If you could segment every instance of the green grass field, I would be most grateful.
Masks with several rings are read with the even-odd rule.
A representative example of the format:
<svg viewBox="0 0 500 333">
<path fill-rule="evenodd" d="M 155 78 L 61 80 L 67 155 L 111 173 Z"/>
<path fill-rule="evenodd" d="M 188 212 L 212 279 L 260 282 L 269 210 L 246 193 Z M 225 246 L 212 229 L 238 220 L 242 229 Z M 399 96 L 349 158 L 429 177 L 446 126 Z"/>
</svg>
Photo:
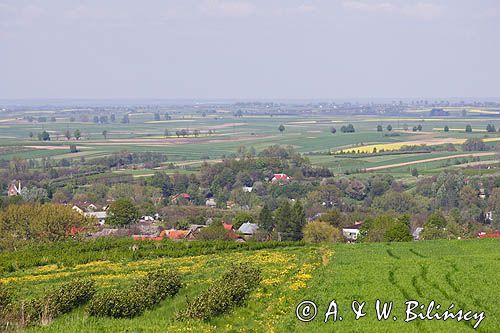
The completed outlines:
<svg viewBox="0 0 500 333">
<path fill-rule="evenodd" d="M 134 319 L 114 319 L 89 317 L 82 307 L 58 318 L 47 326 L 30 327 L 31 332 L 330 332 L 334 331 L 351 332 L 470 332 L 476 321 L 420 321 L 404 322 L 405 301 L 414 300 L 427 305 L 432 299 L 446 309 L 452 303 L 459 309 L 485 312 L 485 318 L 478 327 L 478 332 L 499 332 L 500 306 L 496 289 L 500 275 L 499 240 L 484 239 L 461 241 L 428 241 L 404 243 L 344 244 L 317 246 L 293 246 L 244 250 L 237 247 L 208 254 L 196 254 L 196 243 L 190 255 L 183 255 L 178 250 L 187 247 L 183 243 L 155 249 L 148 245 L 133 255 L 127 248 L 131 242 L 115 243 L 107 249 L 88 245 L 86 252 L 70 257 L 71 250 L 59 249 L 67 254 L 57 255 L 56 247 L 44 246 L 24 268 L 13 271 L 3 269 L 0 280 L 15 290 L 17 298 L 26 298 L 42 294 L 47 290 L 75 277 L 94 277 L 100 292 L 115 287 L 124 288 L 146 272 L 160 268 L 177 268 L 183 275 L 185 286 L 174 298 L 165 300 L 157 307 Z M 186 297 L 195 297 L 227 270 L 230 263 L 248 262 L 262 268 L 264 279 L 257 290 L 253 292 L 245 305 L 207 322 L 193 321 L 181 322 L 174 320 L 175 313 L 184 307 Z M 302 323 L 295 317 L 295 308 L 303 300 L 315 301 L 318 309 L 317 317 L 312 322 Z M 375 314 L 374 303 L 376 299 L 394 304 L 390 319 L 378 321 Z M 323 322 L 326 309 L 331 300 L 336 300 L 343 320 Z M 353 300 L 365 303 L 366 316 L 356 321 L 350 307 Z M 22 253 L 11 255 L 4 253 L 1 258 L 7 263 L 24 258 Z M 217 247 L 206 246 L 205 250 Z M 174 257 L 168 253 L 177 253 Z"/>
</svg>

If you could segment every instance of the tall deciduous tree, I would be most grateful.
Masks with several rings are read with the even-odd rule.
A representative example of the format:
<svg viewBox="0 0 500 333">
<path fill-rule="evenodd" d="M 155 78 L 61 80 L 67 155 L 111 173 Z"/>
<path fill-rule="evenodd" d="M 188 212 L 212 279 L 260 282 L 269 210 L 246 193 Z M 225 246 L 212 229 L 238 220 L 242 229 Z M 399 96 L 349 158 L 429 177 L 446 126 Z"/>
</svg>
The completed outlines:
<svg viewBox="0 0 500 333">
<path fill-rule="evenodd" d="M 139 212 L 135 206 L 130 200 L 126 199 L 121 199 L 116 201 L 111 204 L 108 210 L 108 216 L 106 222 L 111 225 L 120 226 L 124 226 L 135 223 L 139 217 Z"/>
</svg>

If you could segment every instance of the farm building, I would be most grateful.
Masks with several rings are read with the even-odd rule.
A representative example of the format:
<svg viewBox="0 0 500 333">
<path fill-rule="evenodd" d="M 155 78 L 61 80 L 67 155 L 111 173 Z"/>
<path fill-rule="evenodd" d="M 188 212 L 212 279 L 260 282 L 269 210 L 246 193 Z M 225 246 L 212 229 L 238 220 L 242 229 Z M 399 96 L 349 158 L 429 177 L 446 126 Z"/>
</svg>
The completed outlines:
<svg viewBox="0 0 500 333">
<path fill-rule="evenodd" d="M 362 224 L 363 223 L 358 222 L 353 225 L 346 227 L 342 229 L 343 236 L 349 241 L 354 241 L 358 238 Z"/>
<path fill-rule="evenodd" d="M 107 217 L 107 213 L 104 211 L 100 211 L 96 212 L 85 212 L 82 214 L 86 217 L 93 218 L 95 218 L 100 225 L 102 225 L 104 224 Z"/>
</svg>

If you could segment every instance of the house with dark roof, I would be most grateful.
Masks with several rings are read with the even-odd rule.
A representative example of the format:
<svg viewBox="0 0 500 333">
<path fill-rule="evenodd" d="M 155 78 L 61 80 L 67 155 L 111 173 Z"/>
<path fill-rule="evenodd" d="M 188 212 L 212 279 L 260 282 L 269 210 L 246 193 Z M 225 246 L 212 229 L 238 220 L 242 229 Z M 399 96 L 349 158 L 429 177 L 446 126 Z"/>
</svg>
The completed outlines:
<svg viewBox="0 0 500 333">
<path fill-rule="evenodd" d="M 257 224 L 248 222 L 245 223 L 244 223 L 238 228 L 238 232 L 239 232 L 246 236 L 253 236 L 259 228 Z"/>
</svg>

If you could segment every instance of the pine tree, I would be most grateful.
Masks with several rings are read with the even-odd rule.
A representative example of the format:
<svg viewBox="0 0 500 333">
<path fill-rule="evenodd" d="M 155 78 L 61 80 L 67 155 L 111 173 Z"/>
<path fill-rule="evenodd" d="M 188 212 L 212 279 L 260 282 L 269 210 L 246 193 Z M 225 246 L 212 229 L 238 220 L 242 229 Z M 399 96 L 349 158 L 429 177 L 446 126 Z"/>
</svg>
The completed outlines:
<svg viewBox="0 0 500 333">
<path fill-rule="evenodd" d="M 294 230 L 291 221 L 291 207 L 288 200 L 284 200 L 276 210 L 275 213 L 276 228 L 278 232 L 279 238 L 281 240 L 293 240 Z"/>
<path fill-rule="evenodd" d="M 303 236 L 302 231 L 302 230 L 306 223 L 306 215 L 303 207 L 300 201 L 296 201 L 294 205 L 292 206 L 291 219 L 291 224 L 293 228 L 294 231 L 293 240 L 301 240 Z"/>
<path fill-rule="evenodd" d="M 260 212 L 259 217 L 259 225 L 260 229 L 265 231 L 267 234 L 271 233 L 274 227 L 273 216 L 272 218 L 272 213 L 268 206 L 265 204 Z"/>
</svg>

